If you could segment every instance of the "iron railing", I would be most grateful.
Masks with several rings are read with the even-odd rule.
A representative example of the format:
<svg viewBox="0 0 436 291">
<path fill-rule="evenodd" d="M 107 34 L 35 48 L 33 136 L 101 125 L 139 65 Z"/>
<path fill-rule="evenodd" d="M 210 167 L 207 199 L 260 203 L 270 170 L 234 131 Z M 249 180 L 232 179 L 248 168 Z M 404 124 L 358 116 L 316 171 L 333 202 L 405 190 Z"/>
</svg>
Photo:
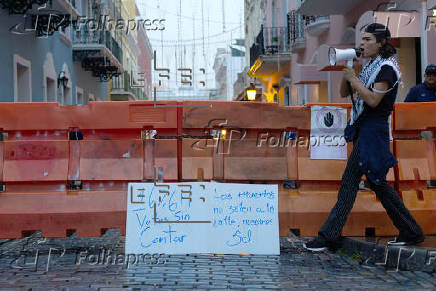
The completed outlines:
<svg viewBox="0 0 436 291">
<path fill-rule="evenodd" d="M 126 72 L 123 72 L 121 76 L 113 78 L 112 89 L 132 93 L 135 97 L 137 99 L 143 99 L 147 96 L 142 88 L 132 88 L 131 85 L 132 83 L 135 85 L 139 85 L 135 82 L 133 81 L 131 84 L 131 78 L 130 73 Z"/>
<path fill-rule="evenodd" d="M 114 56 L 121 64 L 122 61 L 122 51 L 117 41 L 111 35 L 110 31 L 104 30 L 91 30 L 86 26 L 81 26 L 78 30 L 76 26 L 73 30 L 73 44 L 100 45 L 104 45 Z"/>
<path fill-rule="evenodd" d="M 327 20 L 329 20 L 329 16 L 303 16 L 303 18 L 305 26 L 307 26 L 315 22 Z"/>
<path fill-rule="evenodd" d="M 296 12 L 296 10 L 292 10 L 288 13 L 288 17 L 289 37 L 289 41 L 291 45 L 298 41 L 304 41 L 305 39 L 305 25 L 304 20 L 302 15 Z"/>
<path fill-rule="evenodd" d="M 261 28 L 255 42 L 250 49 L 250 66 L 252 66 L 256 60 L 260 55 L 271 55 L 289 52 L 289 36 L 288 27 L 265 27 L 261 26 Z"/>
</svg>

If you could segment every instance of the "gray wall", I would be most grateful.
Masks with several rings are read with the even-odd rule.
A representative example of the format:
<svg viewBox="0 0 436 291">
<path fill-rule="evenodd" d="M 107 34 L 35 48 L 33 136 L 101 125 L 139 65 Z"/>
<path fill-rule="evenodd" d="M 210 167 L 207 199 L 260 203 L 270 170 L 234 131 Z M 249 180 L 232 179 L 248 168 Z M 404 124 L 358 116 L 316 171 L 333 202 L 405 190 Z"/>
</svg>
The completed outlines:
<svg viewBox="0 0 436 291">
<path fill-rule="evenodd" d="M 60 37 L 59 32 L 55 32 L 52 36 L 37 38 L 34 32 L 30 32 L 26 35 L 20 35 L 12 33 L 8 30 L 13 26 L 24 21 L 23 15 L 8 15 L 7 10 L 0 10 L 0 65 L 2 69 L 0 72 L 0 102 L 14 102 L 14 88 L 13 55 L 16 54 L 25 59 L 31 61 L 32 102 L 41 102 L 44 100 L 43 77 L 43 67 L 48 51 L 52 53 L 54 61 L 54 65 L 57 75 L 61 71 L 64 63 L 66 63 L 70 72 L 72 84 L 72 96 L 73 104 L 77 104 L 76 95 L 76 85 L 84 90 L 85 100 L 90 92 L 100 100 L 107 100 L 107 84 L 100 82 L 98 78 L 92 77 L 91 72 L 85 72 L 76 61 L 73 65 L 72 50 L 71 46 L 66 44 Z"/>
</svg>

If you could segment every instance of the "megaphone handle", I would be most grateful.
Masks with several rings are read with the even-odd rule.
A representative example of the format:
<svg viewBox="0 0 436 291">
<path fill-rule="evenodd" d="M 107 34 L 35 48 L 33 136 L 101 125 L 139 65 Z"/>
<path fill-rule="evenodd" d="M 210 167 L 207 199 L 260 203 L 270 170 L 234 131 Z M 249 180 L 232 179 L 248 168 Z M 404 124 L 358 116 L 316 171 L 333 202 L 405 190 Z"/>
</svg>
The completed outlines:
<svg viewBox="0 0 436 291">
<path fill-rule="evenodd" d="M 347 60 L 347 66 L 352 68 L 353 66 L 353 59 L 349 60 Z"/>
<path fill-rule="evenodd" d="M 352 103 L 352 108 L 355 113 L 357 112 L 357 111 L 354 98 L 353 97 L 353 92 L 351 84 L 348 80 L 346 83 L 348 91 L 349 91 Z"/>
<path fill-rule="evenodd" d="M 352 99 L 353 101 L 353 90 L 350 82 L 348 81 L 346 82 L 347 88 Z"/>
</svg>

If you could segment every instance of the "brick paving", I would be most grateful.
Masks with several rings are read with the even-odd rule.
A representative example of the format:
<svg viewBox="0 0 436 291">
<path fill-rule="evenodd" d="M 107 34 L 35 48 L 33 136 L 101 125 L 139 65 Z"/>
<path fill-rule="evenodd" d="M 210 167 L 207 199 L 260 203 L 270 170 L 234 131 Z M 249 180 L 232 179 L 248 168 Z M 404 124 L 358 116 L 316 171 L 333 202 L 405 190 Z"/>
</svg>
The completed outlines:
<svg viewBox="0 0 436 291">
<path fill-rule="evenodd" d="M 361 265 L 356 258 L 328 252 L 317 254 L 306 252 L 302 247 L 303 240 L 297 237 L 281 238 L 281 256 L 227 255 L 157 255 L 139 260 L 133 258 L 127 267 L 124 255 L 124 238 L 115 230 L 110 230 L 100 238 L 78 238 L 74 236 L 62 239 L 43 239 L 38 232 L 26 238 L 17 240 L 0 241 L 0 290 L 99 290 L 104 291 L 127 290 L 217 290 L 230 289 L 245 290 L 332 289 L 365 290 L 369 289 L 386 290 L 408 290 L 412 288 L 416 290 L 436 290 L 436 274 L 413 271 L 398 271 L 379 266 Z"/>
</svg>

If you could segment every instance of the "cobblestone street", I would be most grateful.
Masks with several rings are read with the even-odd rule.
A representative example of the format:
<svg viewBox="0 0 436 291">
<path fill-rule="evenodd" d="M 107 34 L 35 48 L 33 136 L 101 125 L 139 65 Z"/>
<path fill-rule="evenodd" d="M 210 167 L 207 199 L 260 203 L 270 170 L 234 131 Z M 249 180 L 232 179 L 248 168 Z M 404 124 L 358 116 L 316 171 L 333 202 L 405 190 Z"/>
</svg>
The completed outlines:
<svg viewBox="0 0 436 291">
<path fill-rule="evenodd" d="M 345 255 L 329 253 L 314 254 L 306 252 L 302 249 L 302 240 L 296 237 L 290 238 L 281 238 L 281 256 L 225 255 L 204 255 L 156 256 L 145 258 L 140 262 L 124 258 L 123 239 L 116 230 L 110 230 L 100 238 L 77 238 L 73 236 L 65 239 L 43 239 L 38 232 L 24 239 L 0 241 L 0 290 L 145 290 L 236 289 L 240 290 L 281 289 L 371 289 L 375 288 L 385 290 L 399 289 L 408 290 L 412 288 L 416 290 L 436 289 L 436 274 L 387 270 L 382 266 L 362 266 L 357 259 Z"/>
</svg>

